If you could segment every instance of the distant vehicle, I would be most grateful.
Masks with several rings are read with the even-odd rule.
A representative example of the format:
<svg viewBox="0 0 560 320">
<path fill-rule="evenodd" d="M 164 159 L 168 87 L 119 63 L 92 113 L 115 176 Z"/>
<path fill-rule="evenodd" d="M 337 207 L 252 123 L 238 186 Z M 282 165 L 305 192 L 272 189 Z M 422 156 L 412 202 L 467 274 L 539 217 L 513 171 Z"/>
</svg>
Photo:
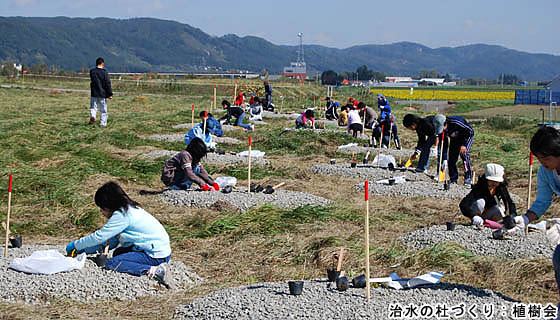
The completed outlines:
<svg viewBox="0 0 560 320">
<path fill-rule="evenodd" d="M 519 81 L 519 86 L 528 86 L 529 85 L 528 81 Z"/>
</svg>

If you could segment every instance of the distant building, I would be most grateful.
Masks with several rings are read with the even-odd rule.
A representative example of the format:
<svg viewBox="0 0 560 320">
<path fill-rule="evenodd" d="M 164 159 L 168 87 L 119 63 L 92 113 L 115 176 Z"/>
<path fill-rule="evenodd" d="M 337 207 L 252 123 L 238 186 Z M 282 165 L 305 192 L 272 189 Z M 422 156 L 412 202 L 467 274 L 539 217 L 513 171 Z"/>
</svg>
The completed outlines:
<svg viewBox="0 0 560 320">
<path fill-rule="evenodd" d="M 424 78 L 420 79 L 420 82 L 432 83 L 439 86 L 439 85 L 443 85 L 443 84 L 445 80 L 444 78 Z"/>
<path fill-rule="evenodd" d="M 306 71 L 306 64 L 304 60 L 304 53 L 303 42 L 302 37 L 303 39 L 303 33 L 299 32 L 298 36 L 300 39 L 297 61 L 295 62 L 291 62 L 289 67 L 285 67 L 284 70 L 283 75 L 286 77 L 303 80 L 307 78 Z"/>
<path fill-rule="evenodd" d="M 413 78 L 409 77 L 392 76 L 388 76 L 385 78 L 385 82 L 397 83 L 402 82 L 411 82 Z"/>
</svg>

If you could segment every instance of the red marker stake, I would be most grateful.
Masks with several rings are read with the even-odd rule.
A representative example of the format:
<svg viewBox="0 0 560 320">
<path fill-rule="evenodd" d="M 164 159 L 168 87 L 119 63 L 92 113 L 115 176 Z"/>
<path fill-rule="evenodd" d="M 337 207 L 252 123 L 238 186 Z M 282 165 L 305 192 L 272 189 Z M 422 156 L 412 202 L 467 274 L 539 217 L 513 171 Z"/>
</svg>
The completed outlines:
<svg viewBox="0 0 560 320">
<path fill-rule="evenodd" d="M 8 201 L 7 213 L 6 222 L 5 245 L 5 249 L 4 254 L 6 258 L 8 255 L 8 245 L 10 229 L 10 223 L 9 225 L 10 219 L 11 202 L 12 186 L 12 174 L 10 174 L 9 177 Z"/>
<path fill-rule="evenodd" d="M 252 139 L 250 135 L 249 138 L 249 142 L 248 159 L 248 193 L 250 193 L 251 177 L 251 155 Z"/>
<path fill-rule="evenodd" d="M 366 267 L 365 274 L 366 276 L 366 299 L 370 301 L 370 272 L 369 249 L 369 183 L 366 179 L 365 184 L 365 204 L 366 208 L 365 223 L 365 245 Z"/>
<path fill-rule="evenodd" d="M 206 126 L 208 115 L 207 116 L 207 111 L 204 111 L 203 124 L 203 137 L 205 136 L 206 132 Z"/>
<path fill-rule="evenodd" d="M 192 107 L 191 118 L 191 128 L 194 128 L 194 111 L 195 107 L 193 103 Z"/>
<path fill-rule="evenodd" d="M 527 206 L 528 210 L 530 208 L 531 196 L 532 175 L 533 161 L 533 154 L 531 151 L 530 155 L 529 166 L 529 174 L 528 191 L 527 202 Z"/>
</svg>

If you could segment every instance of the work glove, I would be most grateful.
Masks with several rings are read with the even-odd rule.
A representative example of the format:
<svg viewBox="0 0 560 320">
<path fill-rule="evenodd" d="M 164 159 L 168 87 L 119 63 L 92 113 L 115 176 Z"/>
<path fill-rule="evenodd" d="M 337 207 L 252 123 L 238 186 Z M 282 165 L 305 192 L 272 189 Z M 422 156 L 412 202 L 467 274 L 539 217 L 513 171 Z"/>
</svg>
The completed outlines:
<svg viewBox="0 0 560 320">
<path fill-rule="evenodd" d="M 211 188 L 207 185 L 209 184 L 206 184 L 202 186 L 200 190 L 203 191 L 211 191 Z"/>
<path fill-rule="evenodd" d="M 218 184 L 214 182 L 213 185 L 213 187 L 215 191 L 219 191 L 220 189 L 219 185 Z"/>
<path fill-rule="evenodd" d="M 507 230 L 508 233 L 525 234 L 527 226 L 529 223 L 529 218 L 525 215 L 521 216 L 518 216 L 514 217 L 514 220 L 516 225 L 513 229 Z"/>
<path fill-rule="evenodd" d="M 472 224 L 476 226 L 482 226 L 484 222 L 484 220 L 479 216 L 474 216 L 472 220 Z"/>
<path fill-rule="evenodd" d="M 414 154 L 410 156 L 410 160 L 416 160 L 418 158 L 419 154 L 415 152 Z"/>
<path fill-rule="evenodd" d="M 75 246 L 75 242 L 73 241 L 69 243 L 66 247 L 66 251 L 67 255 L 71 255 L 72 251 L 76 249 Z"/>
</svg>

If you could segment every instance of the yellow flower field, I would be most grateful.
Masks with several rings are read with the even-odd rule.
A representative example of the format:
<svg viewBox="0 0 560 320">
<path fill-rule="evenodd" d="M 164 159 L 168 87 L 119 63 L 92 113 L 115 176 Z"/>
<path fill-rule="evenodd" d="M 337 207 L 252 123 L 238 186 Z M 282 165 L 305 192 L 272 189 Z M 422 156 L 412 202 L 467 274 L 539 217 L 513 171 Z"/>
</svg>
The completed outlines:
<svg viewBox="0 0 560 320">
<path fill-rule="evenodd" d="M 414 100 L 513 100 L 515 97 L 515 91 L 471 91 L 463 90 L 465 91 L 455 90 L 424 90 L 414 89 L 411 96 L 409 88 L 403 89 L 387 89 L 378 88 L 370 90 L 373 94 L 382 94 L 385 96 L 405 100 L 413 99 Z"/>
</svg>

